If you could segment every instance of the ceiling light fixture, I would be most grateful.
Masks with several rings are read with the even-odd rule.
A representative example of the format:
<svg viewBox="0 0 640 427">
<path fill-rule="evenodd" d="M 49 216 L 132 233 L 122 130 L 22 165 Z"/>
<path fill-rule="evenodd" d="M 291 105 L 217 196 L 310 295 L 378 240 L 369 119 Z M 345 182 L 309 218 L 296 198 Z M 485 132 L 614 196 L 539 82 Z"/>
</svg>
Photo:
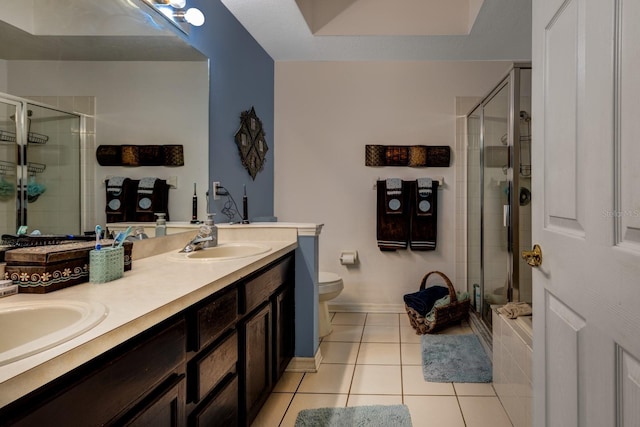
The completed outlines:
<svg viewBox="0 0 640 427">
<path fill-rule="evenodd" d="M 194 26 L 202 26 L 205 21 L 205 17 L 203 13 L 199 9 L 195 8 L 190 8 L 185 11 L 183 10 L 178 10 L 173 13 L 175 20 L 182 20 L 187 22 Z"/>
</svg>

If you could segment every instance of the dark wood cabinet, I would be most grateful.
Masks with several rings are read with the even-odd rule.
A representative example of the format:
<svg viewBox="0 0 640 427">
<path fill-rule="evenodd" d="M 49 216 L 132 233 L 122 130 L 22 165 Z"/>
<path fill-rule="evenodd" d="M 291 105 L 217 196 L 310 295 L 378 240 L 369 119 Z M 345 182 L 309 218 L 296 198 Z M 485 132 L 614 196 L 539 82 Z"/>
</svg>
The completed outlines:
<svg viewBox="0 0 640 427">
<path fill-rule="evenodd" d="M 239 324 L 242 351 L 240 351 L 240 381 L 241 425 L 249 426 L 268 397 L 271 390 L 284 371 L 294 352 L 294 267 L 293 256 L 289 255 L 275 262 L 258 274 L 247 279 L 240 287 L 241 312 L 245 313 L 243 319 Z"/>
<path fill-rule="evenodd" d="M 156 413 L 165 412 L 184 416 L 184 392 L 175 402 L 153 397 L 165 395 L 167 391 L 166 381 L 173 378 L 184 377 L 184 364 L 186 352 L 186 323 L 183 316 L 178 316 L 147 331 L 0 410 L 0 425 L 32 426 L 51 425 L 69 426 L 82 425 L 122 425 L 130 420 L 141 416 L 147 406 Z M 161 408 L 163 403 L 176 408 Z"/>
<path fill-rule="evenodd" d="M 295 347 L 295 334 L 294 291 L 293 286 L 285 286 L 272 297 L 273 327 L 273 380 L 275 384 L 282 375 L 294 355 Z"/>
<path fill-rule="evenodd" d="M 146 426 L 248 426 L 257 415 L 294 353 L 294 253 L 290 253 L 243 279 L 221 290 L 168 319 L 22 398 L 0 409 L 0 426 L 89 425 Z"/>
<path fill-rule="evenodd" d="M 243 411 L 247 418 L 243 424 L 248 424 L 254 419 L 267 397 L 272 387 L 272 320 L 271 305 L 267 303 L 247 318 L 240 326 L 243 338 L 244 352 L 242 359 L 241 382 L 241 399 Z"/>
<path fill-rule="evenodd" d="M 151 394 L 147 400 L 135 412 L 132 419 L 124 419 L 118 424 L 130 427 L 146 427 L 150 426 L 159 427 L 181 427 L 185 426 L 185 407 L 184 403 L 185 397 L 186 381 L 184 375 L 175 375 L 167 381 L 166 385 L 158 388 L 156 392 Z"/>
</svg>

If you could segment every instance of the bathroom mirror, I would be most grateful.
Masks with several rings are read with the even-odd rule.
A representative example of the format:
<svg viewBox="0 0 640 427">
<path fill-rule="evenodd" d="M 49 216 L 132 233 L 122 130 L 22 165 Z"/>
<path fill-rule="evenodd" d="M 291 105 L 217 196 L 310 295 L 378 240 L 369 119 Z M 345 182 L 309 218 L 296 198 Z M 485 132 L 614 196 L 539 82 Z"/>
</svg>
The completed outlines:
<svg viewBox="0 0 640 427">
<path fill-rule="evenodd" d="M 95 134 L 82 158 L 86 171 L 83 184 L 88 187 L 81 207 L 84 220 L 80 230 L 66 230 L 69 234 L 91 229 L 86 225 L 106 222 L 104 183 L 105 177 L 123 175 L 137 179 L 157 173 L 159 177 L 177 176 L 178 186 L 190 186 L 195 182 L 204 188 L 208 179 L 208 166 L 203 145 L 208 145 L 208 92 L 201 89 L 208 86 L 208 58 L 186 42 L 185 36 L 140 0 L 67 0 L 60 2 L 45 0 L 0 0 L 3 10 L 0 26 L 0 92 L 32 99 L 45 104 L 56 106 L 55 99 L 83 95 L 95 96 Z M 98 166 L 95 157 L 97 143 L 122 144 L 185 143 L 185 162 L 187 167 L 150 171 L 143 168 L 110 168 Z M 176 191 L 171 194 L 170 202 L 177 206 L 191 206 L 191 194 Z M 67 99 L 57 100 L 64 111 L 80 111 Z M 199 143 L 199 153 L 190 157 L 186 143 Z M 102 86 L 98 94 L 82 88 L 93 84 Z M 194 98 L 195 86 L 200 93 Z M 203 158 L 203 164 L 194 164 Z M 88 82 L 92 77 L 97 83 Z M 117 100 L 122 105 L 116 108 Z M 112 93 L 111 99 L 104 98 Z"/>
</svg>

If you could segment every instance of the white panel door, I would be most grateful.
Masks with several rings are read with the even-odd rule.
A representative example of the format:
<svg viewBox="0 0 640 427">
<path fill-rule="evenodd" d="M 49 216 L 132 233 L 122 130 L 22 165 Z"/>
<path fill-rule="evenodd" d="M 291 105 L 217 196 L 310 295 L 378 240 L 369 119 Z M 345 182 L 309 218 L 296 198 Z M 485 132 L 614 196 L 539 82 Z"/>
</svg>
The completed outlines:
<svg viewBox="0 0 640 427">
<path fill-rule="evenodd" d="M 640 427 L 640 24 L 640 0 L 533 0 L 533 112 L 532 116 L 533 192 L 533 241 L 541 245 L 543 263 L 533 271 L 534 301 L 534 425 L 540 427 L 571 426 L 618 427 Z"/>
</svg>

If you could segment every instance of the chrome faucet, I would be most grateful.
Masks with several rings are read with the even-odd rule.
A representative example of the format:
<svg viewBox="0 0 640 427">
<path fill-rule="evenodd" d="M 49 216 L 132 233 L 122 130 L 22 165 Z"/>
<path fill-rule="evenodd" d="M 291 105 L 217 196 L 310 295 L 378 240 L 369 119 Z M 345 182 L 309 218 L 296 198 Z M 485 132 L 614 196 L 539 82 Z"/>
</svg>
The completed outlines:
<svg viewBox="0 0 640 427">
<path fill-rule="evenodd" d="M 218 240 L 217 228 L 214 223 L 213 218 L 213 214 L 207 214 L 208 217 L 204 225 L 200 226 L 198 233 L 180 252 L 187 253 L 193 252 L 204 248 L 208 248 L 217 246 Z"/>
</svg>

